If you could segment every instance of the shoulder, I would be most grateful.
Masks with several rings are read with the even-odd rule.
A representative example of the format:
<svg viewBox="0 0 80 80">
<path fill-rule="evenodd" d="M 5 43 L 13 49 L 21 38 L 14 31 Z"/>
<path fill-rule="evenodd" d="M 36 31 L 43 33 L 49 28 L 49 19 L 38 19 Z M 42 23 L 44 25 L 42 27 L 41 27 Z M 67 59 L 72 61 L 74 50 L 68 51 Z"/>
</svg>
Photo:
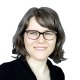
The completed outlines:
<svg viewBox="0 0 80 80">
<path fill-rule="evenodd" d="M 53 65 L 54 70 L 56 78 L 56 80 L 65 80 L 65 76 L 63 71 L 60 67 L 56 66 Z"/>
<path fill-rule="evenodd" d="M 7 72 L 8 70 L 13 68 L 15 64 L 17 64 L 19 60 L 17 59 L 9 62 L 2 63 L 0 66 L 0 71 L 6 70 Z"/>
<path fill-rule="evenodd" d="M 49 59 L 48 64 L 52 77 L 54 75 L 56 79 L 57 80 L 65 80 L 65 76 L 63 71 L 60 67 L 55 65 L 54 65 Z"/>
<path fill-rule="evenodd" d="M 15 73 L 15 64 L 17 68 L 18 64 L 16 64 L 20 61 L 17 59 L 12 61 L 11 62 L 7 62 L 0 65 L 0 80 L 5 80 L 9 77 L 13 77 L 11 76 L 15 77 L 13 76 Z"/>
<path fill-rule="evenodd" d="M 63 71 L 59 66 L 55 65 L 54 64 L 51 60 L 48 60 L 47 63 L 49 68 L 57 72 L 57 71 L 60 72 L 58 71 L 63 72 Z"/>
</svg>

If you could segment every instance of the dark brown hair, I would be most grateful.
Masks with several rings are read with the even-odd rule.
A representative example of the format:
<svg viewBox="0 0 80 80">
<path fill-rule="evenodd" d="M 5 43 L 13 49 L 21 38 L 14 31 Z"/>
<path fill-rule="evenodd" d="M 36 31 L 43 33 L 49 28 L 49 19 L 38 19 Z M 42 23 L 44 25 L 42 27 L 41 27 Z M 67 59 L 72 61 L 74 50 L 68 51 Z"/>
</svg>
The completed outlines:
<svg viewBox="0 0 80 80">
<path fill-rule="evenodd" d="M 23 38 L 25 30 L 28 26 L 30 18 L 34 16 L 35 16 L 37 22 L 42 26 L 47 28 L 51 30 L 53 30 L 57 32 L 57 39 L 54 51 L 52 53 L 49 57 L 52 59 L 54 59 L 52 60 L 56 63 L 58 63 L 66 59 L 63 57 L 64 53 L 63 48 L 62 50 L 65 39 L 65 34 L 63 29 L 58 15 L 53 9 L 46 7 L 42 7 L 38 8 L 34 7 L 30 9 L 29 9 L 22 19 L 19 24 L 16 32 L 13 38 L 13 48 L 12 52 L 13 54 L 17 54 L 18 58 L 20 56 L 24 56 L 24 57 L 28 54 L 25 48 L 24 43 L 24 38 Z"/>
</svg>

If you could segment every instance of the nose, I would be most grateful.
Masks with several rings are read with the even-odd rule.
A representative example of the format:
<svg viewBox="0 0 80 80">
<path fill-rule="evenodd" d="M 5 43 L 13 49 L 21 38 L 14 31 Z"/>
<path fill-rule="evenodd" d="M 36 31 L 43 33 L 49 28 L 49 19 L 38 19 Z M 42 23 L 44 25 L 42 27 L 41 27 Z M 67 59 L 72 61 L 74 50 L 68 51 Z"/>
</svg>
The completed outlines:
<svg viewBox="0 0 80 80">
<path fill-rule="evenodd" d="M 44 43 L 45 40 L 42 34 L 41 34 L 37 40 L 38 43 Z"/>
</svg>

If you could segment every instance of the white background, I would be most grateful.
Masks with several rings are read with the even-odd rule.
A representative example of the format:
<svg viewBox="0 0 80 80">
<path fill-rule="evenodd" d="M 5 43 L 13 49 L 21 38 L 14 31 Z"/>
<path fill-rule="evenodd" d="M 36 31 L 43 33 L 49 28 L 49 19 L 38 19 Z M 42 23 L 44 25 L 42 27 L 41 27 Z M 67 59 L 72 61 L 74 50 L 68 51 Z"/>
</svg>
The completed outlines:
<svg viewBox="0 0 80 80">
<path fill-rule="evenodd" d="M 67 58 L 69 59 L 59 64 L 55 64 L 59 66 L 63 69 L 63 70 L 65 74 L 66 78 L 66 80 L 80 80 L 80 64 L 79 66 L 80 62 L 80 58 L 79 60 L 80 54 L 79 48 L 80 44 L 80 35 L 79 37 L 80 31 L 80 27 L 79 29 L 80 25 L 80 4 L 79 0 L 0 0 L 0 64 L 13 60 L 14 59 L 10 56 L 12 56 L 11 52 L 12 54 L 12 39 L 15 32 L 19 23 L 23 16 L 29 8 L 34 7 L 40 7 L 45 6 L 50 7 L 57 11 L 57 12 L 59 15 L 61 22 L 66 34 L 66 41 L 64 45 L 65 55 L 66 59 Z"/>
</svg>

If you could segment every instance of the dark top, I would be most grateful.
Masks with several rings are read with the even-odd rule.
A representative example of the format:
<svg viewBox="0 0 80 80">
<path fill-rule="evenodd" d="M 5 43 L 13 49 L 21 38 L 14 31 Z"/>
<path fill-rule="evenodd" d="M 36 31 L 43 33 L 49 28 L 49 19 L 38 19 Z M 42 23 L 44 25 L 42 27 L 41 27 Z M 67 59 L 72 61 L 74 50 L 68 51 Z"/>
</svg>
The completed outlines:
<svg viewBox="0 0 80 80">
<path fill-rule="evenodd" d="M 1 65 L 0 66 L 0 80 L 37 80 L 36 77 L 32 71 L 29 65 L 26 60 L 22 57 L 19 58 L 10 62 L 5 63 Z M 64 77 L 65 79 L 64 74 L 61 68 L 56 66 L 52 64 L 50 60 L 47 61 L 47 62 L 50 72 L 50 74 L 51 80 L 65 80 Z"/>
</svg>

